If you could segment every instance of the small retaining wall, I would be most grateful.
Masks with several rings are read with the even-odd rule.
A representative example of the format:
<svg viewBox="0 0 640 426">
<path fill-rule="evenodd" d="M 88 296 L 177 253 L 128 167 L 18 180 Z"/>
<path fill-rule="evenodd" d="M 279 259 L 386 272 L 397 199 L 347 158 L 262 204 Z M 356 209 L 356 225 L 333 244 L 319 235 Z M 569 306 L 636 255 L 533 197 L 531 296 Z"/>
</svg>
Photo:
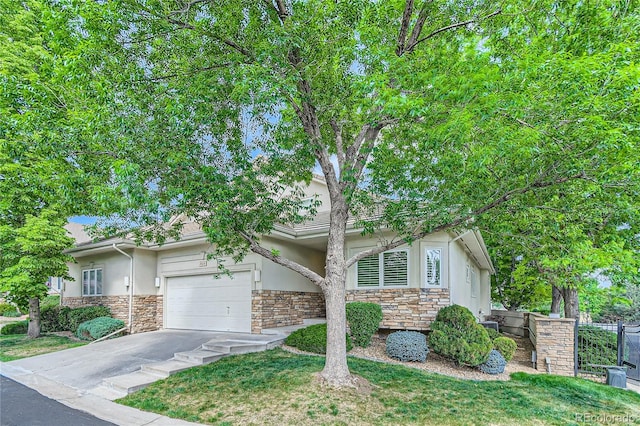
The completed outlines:
<svg viewBox="0 0 640 426">
<path fill-rule="evenodd" d="M 537 353 L 537 358 L 536 369 L 549 372 L 552 374 L 567 376 L 574 376 L 575 352 L 574 340 L 575 338 L 575 319 L 569 319 L 561 318 L 557 319 L 530 312 L 529 319 L 530 339 Z"/>
<path fill-rule="evenodd" d="M 529 335 L 528 329 L 529 317 L 529 312 L 522 312 L 502 310 L 491 310 L 491 316 L 486 320 L 491 321 L 496 321 L 499 325 L 500 331 L 522 337 L 528 337 Z"/>
</svg>

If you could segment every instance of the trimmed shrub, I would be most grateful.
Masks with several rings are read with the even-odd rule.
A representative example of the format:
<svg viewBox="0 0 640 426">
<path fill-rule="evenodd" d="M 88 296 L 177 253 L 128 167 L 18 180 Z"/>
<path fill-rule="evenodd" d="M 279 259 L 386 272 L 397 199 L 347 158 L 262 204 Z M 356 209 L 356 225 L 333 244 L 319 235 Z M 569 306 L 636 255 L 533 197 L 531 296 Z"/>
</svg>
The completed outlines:
<svg viewBox="0 0 640 426">
<path fill-rule="evenodd" d="M 399 331 L 390 334 L 386 340 L 386 352 L 388 356 L 401 361 L 412 361 L 425 362 L 429 351 L 425 335 L 415 331 Z"/>
<path fill-rule="evenodd" d="M 486 330 L 489 336 L 489 337 L 492 341 L 502 336 L 501 335 L 499 332 L 492 328 L 487 328 L 485 327 Z"/>
<path fill-rule="evenodd" d="M 100 317 L 110 317 L 111 313 L 109 308 L 104 306 L 97 306 L 81 307 L 72 309 L 65 306 L 56 305 L 47 307 L 41 311 L 41 330 L 44 332 L 70 331 L 75 333 L 81 323 Z"/>
<path fill-rule="evenodd" d="M 327 338 L 327 324 L 315 324 L 295 331 L 289 335 L 285 341 L 286 344 L 304 351 L 322 354 L 326 354 Z M 347 351 L 352 350 L 352 343 L 349 336 L 345 335 L 346 339 Z"/>
<path fill-rule="evenodd" d="M 493 340 L 494 349 L 498 350 L 507 362 L 511 360 L 517 348 L 517 344 L 513 339 L 506 337 L 501 336 Z"/>
<path fill-rule="evenodd" d="M 15 312 L 19 310 L 13 304 L 7 303 L 0 303 L 0 315 L 7 316 L 9 315 L 4 315 L 5 313 L 10 312 Z"/>
<path fill-rule="evenodd" d="M 368 347 L 374 334 L 378 330 L 379 325 L 383 318 L 382 310 L 379 304 L 364 302 L 354 302 L 346 304 L 346 318 L 348 322 L 350 330 L 350 334 L 354 345 L 359 346 L 364 348 Z"/>
<path fill-rule="evenodd" d="M 83 307 L 72 309 L 68 312 L 68 330 L 74 333 L 77 331 L 79 325 L 84 322 L 95 318 L 102 317 L 111 317 L 111 312 L 109 308 L 104 306 L 90 306 L 88 307 Z"/>
<path fill-rule="evenodd" d="M 40 301 L 40 306 L 41 310 L 47 308 L 60 305 L 60 296 L 58 295 L 49 295 L 44 298 L 44 299 Z"/>
<path fill-rule="evenodd" d="M 105 316 L 106 317 L 100 317 L 81 323 L 78 327 L 76 334 L 77 337 L 84 340 L 96 340 L 108 335 L 124 327 L 124 321 Z"/>
<path fill-rule="evenodd" d="M 458 305 L 453 305 L 439 310 L 435 320 L 431 325 L 431 332 L 428 345 L 437 353 L 453 360 L 460 364 L 475 367 L 486 361 L 493 346 L 486 329 L 478 323 L 473 315 L 468 309 Z"/>
<path fill-rule="evenodd" d="M 28 320 L 11 323 L 4 325 L 0 330 L 0 334 L 5 335 L 9 335 L 26 334 L 28 329 Z"/>
<path fill-rule="evenodd" d="M 500 352 L 496 350 L 491 350 L 491 351 L 486 362 L 479 365 L 479 369 L 483 372 L 487 374 L 499 374 L 503 373 L 507 362 Z"/>
<path fill-rule="evenodd" d="M 5 317 L 19 317 L 23 315 L 19 312 L 20 311 L 15 310 L 11 311 L 5 311 L 2 315 Z"/>
<path fill-rule="evenodd" d="M 51 332 L 68 331 L 70 330 L 69 321 L 69 314 L 71 311 L 70 307 L 55 305 L 57 306 L 49 306 L 42 309 L 40 314 L 41 324 L 41 332 Z"/>
</svg>

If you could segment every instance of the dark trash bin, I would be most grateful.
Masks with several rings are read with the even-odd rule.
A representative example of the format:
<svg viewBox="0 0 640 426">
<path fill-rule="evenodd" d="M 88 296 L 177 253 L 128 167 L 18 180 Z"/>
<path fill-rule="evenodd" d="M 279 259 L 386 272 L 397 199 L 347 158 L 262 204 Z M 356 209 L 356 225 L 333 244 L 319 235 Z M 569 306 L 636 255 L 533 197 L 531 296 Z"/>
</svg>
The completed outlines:
<svg viewBox="0 0 640 426">
<path fill-rule="evenodd" d="M 626 367 L 621 367 L 614 366 L 606 368 L 606 384 L 615 387 L 619 388 L 626 389 L 626 378 L 627 380 L 626 371 Z"/>
</svg>

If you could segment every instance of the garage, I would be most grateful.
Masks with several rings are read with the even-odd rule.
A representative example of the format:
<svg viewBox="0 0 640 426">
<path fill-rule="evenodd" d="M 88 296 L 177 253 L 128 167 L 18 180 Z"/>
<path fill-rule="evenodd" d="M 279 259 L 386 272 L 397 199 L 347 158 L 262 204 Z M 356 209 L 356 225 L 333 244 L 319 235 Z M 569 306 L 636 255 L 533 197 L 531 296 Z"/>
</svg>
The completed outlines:
<svg viewBox="0 0 640 426">
<path fill-rule="evenodd" d="M 249 271 L 235 272 L 231 276 L 223 275 L 216 279 L 213 274 L 181 276 L 168 278 L 166 284 L 166 328 L 220 331 L 245 332 L 251 333 L 251 275 Z"/>
</svg>

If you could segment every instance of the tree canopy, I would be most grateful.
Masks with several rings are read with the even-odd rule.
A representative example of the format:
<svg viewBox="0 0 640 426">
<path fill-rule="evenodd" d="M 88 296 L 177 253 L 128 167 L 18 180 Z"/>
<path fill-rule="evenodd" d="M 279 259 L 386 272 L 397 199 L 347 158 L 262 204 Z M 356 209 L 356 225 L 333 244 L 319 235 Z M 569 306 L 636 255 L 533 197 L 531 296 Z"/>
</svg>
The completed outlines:
<svg viewBox="0 0 640 426">
<path fill-rule="evenodd" d="M 64 47 L 66 80 L 77 103 L 92 111 L 75 124 L 67 148 L 79 164 L 91 166 L 105 183 L 90 194 L 95 205 L 121 219 L 114 227 L 135 228 L 140 238 L 161 240 L 179 229 L 166 230 L 165 221 L 176 214 L 186 214 L 201 223 L 218 256 L 231 255 L 238 260 L 250 250 L 301 274 L 322 288 L 327 303 L 328 349 L 323 378 L 333 385 L 350 384 L 344 345 L 344 291 L 347 268 L 366 256 L 409 243 L 435 231 L 481 225 L 493 215 L 519 213 L 532 203 L 548 203 L 561 186 L 586 197 L 606 183 L 630 199 L 638 193 L 626 189 L 638 179 L 638 9 L 629 2 L 570 2 L 398 1 L 254 1 L 236 0 L 74 2 L 67 0 L 50 3 L 56 38 Z M 277 223 L 299 223 L 315 213 L 304 205 L 300 188 L 310 181 L 314 169 L 321 171 L 330 192 L 332 213 L 324 277 L 260 244 Z M 367 236 L 382 230 L 392 231 L 376 247 L 348 258 L 344 247 L 347 218 L 354 218 Z"/>
<path fill-rule="evenodd" d="M 28 305 L 30 316 L 29 335 L 36 338 L 39 334 L 39 299 L 47 293 L 46 281 L 52 276 L 67 277 L 67 262 L 73 260 L 62 252 L 74 243 L 63 227 L 72 214 L 93 212 L 89 191 L 93 179 L 104 179 L 98 167 L 81 167 L 74 155 L 80 145 L 74 142 L 84 139 L 84 118 L 88 112 L 82 104 L 74 104 L 74 100 L 81 102 L 81 97 L 72 96 L 72 86 L 66 80 L 68 59 L 64 61 L 62 55 L 72 46 L 64 42 L 66 32 L 55 24 L 56 5 L 35 0 L 20 2 L 0 0 L 0 291 L 24 310 Z"/>
</svg>

